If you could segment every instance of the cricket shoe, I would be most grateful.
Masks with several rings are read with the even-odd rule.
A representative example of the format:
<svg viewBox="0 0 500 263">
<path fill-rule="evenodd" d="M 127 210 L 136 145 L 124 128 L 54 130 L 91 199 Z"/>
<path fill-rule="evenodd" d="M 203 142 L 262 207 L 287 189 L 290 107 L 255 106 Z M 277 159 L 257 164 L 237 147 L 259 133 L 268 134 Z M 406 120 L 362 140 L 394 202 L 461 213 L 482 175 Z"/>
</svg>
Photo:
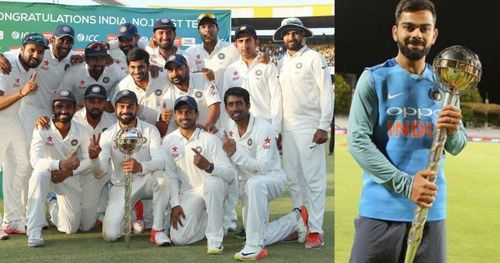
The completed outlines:
<svg viewBox="0 0 500 263">
<path fill-rule="evenodd" d="M 309 232 L 308 217 L 308 211 L 306 207 L 305 206 L 301 206 L 300 211 L 300 217 L 297 223 L 296 227 L 296 231 L 298 235 L 297 242 L 302 243 L 306 241 L 307 236 Z"/>
<path fill-rule="evenodd" d="M 2 230 L 0 230 L 0 240 L 5 240 L 9 239 L 9 235 Z"/>
<path fill-rule="evenodd" d="M 224 248 L 221 242 L 213 241 L 207 240 L 207 254 L 216 255 L 224 254 L 223 253 Z"/>
<path fill-rule="evenodd" d="M 265 258 L 268 254 L 267 249 L 262 247 L 245 245 L 243 249 L 239 252 L 234 255 L 234 259 L 238 260 L 239 261 L 254 261 L 259 260 Z"/>
<path fill-rule="evenodd" d="M 150 242 L 155 244 L 160 247 L 161 246 L 170 246 L 172 242 L 171 241 L 166 232 L 162 230 L 157 231 L 157 230 L 152 229 L 150 233 Z"/>
<path fill-rule="evenodd" d="M 2 225 L 3 231 L 7 234 L 26 234 L 26 227 L 24 223 L 23 223 L 19 220 L 15 220 L 7 223 L 8 222 L 3 222 Z"/>
<path fill-rule="evenodd" d="M 322 234 L 318 233 L 309 233 L 305 244 L 305 248 L 308 249 L 318 249 L 324 246 L 324 239 Z"/>
<path fill-rule="evenodd" d="M 145 222 L 142 220 L 136 220 L 132 225 L 133 230 L 134 234 L 141 234 L 145 232 Z"/>
<path fill-rule="evenodd" d="M 33 247 L 40 247 L 44 246 L 44 239 L 42 238 L 41 231 L 39 230 L 34 230 L 33 232 L 28 235 L 28 246 Z"/>
</svg>

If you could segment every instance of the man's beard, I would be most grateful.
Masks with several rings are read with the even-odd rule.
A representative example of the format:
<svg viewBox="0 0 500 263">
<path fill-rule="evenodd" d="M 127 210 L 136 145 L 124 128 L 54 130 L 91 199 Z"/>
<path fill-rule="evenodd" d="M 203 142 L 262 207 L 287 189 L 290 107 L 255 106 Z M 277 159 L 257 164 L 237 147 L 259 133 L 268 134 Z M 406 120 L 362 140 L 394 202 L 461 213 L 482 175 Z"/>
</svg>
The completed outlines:
<svg viewBox="0 0 500 263">
<path fill-rule="evenodd" d="M 73 115 L 71 114 L 66 114 L 62 115 L 62 113 L 55 113 L 54 116 L 54 120 L 57 122 L 65 123 L 69 123 L 71 120 Z"/>
<path fill-rule="evenodd" d="M 103 111 L 99 109 L 95 108 L 93 109 L 91 109 L 88 113 L 91 117 L 91 118 L 95 120 L 96 119 L 100 118 L 101 114 L 102 116 Z"/>
<path fill-rule="evenodd" d="M 428 54 L 430 50 L 431 46 L 425 46 L 426 45 L 425 41 L 419 41 L 421 42 L 415 41 L 406 41 L 403 43 L 400 41 L 398 41 L 398 47 L 402 54 L 410 60 L 412 61 L 416 61 L 422 58 Z M 420 44 L 424 45 L 424 48 L 425 49 L 417 50 L 413 50 L 408 48 L 408 44 Z"/>
<path fill-rule="evenodd" d="M 123 125 L 128 125 L 134 121 L 136 116 L 133 114 L 125 113 L 127 114 L 120 114 L 119 117 L 120 123 L 125 124 Z"/>
</svg>

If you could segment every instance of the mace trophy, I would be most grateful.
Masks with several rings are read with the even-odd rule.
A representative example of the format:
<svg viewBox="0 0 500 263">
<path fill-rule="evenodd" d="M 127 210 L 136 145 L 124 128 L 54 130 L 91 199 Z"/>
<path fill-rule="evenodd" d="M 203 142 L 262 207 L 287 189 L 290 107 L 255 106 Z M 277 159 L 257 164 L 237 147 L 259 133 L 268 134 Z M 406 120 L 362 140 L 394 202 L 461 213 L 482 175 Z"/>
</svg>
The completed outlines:
<svg viewBox="0 0 500 263">
<path fill-rule="evenodd" d="M 473 88 L 477 85 L 480 80 L 482 72 L 482 67 L 477 55 L 469 49 L 459 45 L 455 45 L 447 48 L 440 52 L 433 61 L 434 80 L 438 88 L 443 94 L 442 106 L 453 104 L 457 101 L 460 94 Z M 424 225 L 427 219 L 428 209 L 418 207 L 415 209 L 413 222 L 408 234 L 407 247 L 404 263 L 412 263 L 422 239 Z M 428 168 L 433 171 L 437 171 L 440 160 L 447 138 L 447 132 L 445 128 L 435 129 L 433 135 L 433 140 L 429 155 Z M 428 177 L 429 181 L 433 183 L 436 181 L 436 176 Z"/>
<path fill-rule="evenodd" d="M 115 140 L 115 143 L 118 149 L 125 154 L 125 160 L 130 159 L 132 154 L 140 149 L 142 145 L 146 140 L 138 129 L 131 127 L 123 127 L 118 133 Z M 131 205 L 131 186 L 133 178 L 133 174 L 130 172 L 126 172 L 124 178 L 120 178 L 118 184 L 123 183 L 125 187 L 125 194 L 124 196 L 125 200 L 124 211 L 125 209 L 124 218 L 124 230 L 125 242 L 128 248 L 131 234 L 131 220 L 130 218 L 132 206 Z"/>
</svg>

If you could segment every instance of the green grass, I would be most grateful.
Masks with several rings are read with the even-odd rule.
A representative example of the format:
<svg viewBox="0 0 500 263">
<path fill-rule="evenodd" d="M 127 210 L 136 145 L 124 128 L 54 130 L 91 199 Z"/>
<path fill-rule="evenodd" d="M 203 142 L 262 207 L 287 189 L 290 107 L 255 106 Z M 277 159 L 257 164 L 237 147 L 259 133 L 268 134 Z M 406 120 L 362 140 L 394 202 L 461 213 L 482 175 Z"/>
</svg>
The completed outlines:
<svg viewBox="0 0 500 263">
<path fill-rule="evenodd" d="M 10 239 L 6 241 L 0 241 L 0 262 L 124 262 L 235 262 L 232 256 L 242 248 L 243 242 L 233 237 L 234 232 L 225 237 L 224 242 L 225 249 L 223 255 L 209 257 L 206 253 L 206 241 L 202 241 L 186 246 L 175 246 L 160 248 L 152 246 L 148 241 L 149 235 L 132 236 L 129 249 L 123 241 L 108 243 L 103 240 L 100 232 L 96 230 L 89 233 L 80 233 L 69 235 L 57 232 L 53 226 L 48 230 L 42 232 L 47 245 L 42 248 L 28 248 L 26 235 L 10 235 Z M 306 262 L 310 263 L 321 262 L 333 262 L 333 227 L 334 217 L 333 206 L 334 202 L 333 191 L 333 160 L 332 156 L 327 156 L 328 185 L 327 190 L 327 204 L 324 223 L 325 237 L 325 247 L 318 250 L 305 250 L 303 244 L 293 243 L 278 243 L 268 247 L 269 256 L 263 262 L 289 263 L 294 262 Z M 270 212 L 272 220 L 290 212 L 292 204 L 288 191 L 285 196 L 271 202 Z M 3 211 L 3 202 L 0 202 L 0 211 Z"/>
<path fill-rule="evenodd" d="M 448 261 L 453 263 L 490 262 L 496 262 L 500 257 L 499 240 L 500 220 L 500 192 L 498 188 L 500 184 L 500 174 L 498 170 L 500 151 L 500 144 L 469 142 L 465 149 L 457 156 L 447 155 L 445 171 L 447 180 L 448 198 L 447 237 Z M 335 159 L 335 182 L 336 186 L 335 209 L 335 262 L 340 263 L 348 262 L 354 234 L 354 228 L 353 221 L 358 212 L 358 203 L 361 187 L 361 170 L 347 151 L 346 142 L 346 136 L 336 136 Z"/>
</svg>

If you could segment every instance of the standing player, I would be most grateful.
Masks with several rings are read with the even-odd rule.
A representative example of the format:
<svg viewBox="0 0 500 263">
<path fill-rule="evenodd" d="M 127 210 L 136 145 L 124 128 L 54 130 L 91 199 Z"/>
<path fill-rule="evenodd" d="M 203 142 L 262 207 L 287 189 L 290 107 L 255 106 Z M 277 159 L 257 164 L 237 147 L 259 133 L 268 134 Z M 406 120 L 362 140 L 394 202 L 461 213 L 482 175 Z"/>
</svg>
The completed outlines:
<svg viewBox="0 0 500 263">
<path fill-rule="evenodd" d="M 87 87 L 92 84 L 98 84 L 104 87 L 108 94 L 114 94 L 114 88 L 126 75 L 115 64 L 107 65 L 107 63 L 110 58 L 107 52 L 108 48 L 106 44 L 102 42 L 92 42 L 86 46 L 84 53 L 85 53 L 85 62 L 71 67 L 67 70 L 62 81 L 61 82 L 58 89 L 67 89 L 73 92 L 76 98 L 78 109 L 83 107 L 84 92 Z"/>
<path fill-rule="evenodd" d="M 134 48 L 138 47 L 140 38 L 136 26 L 130 23 L 124 23 L 119 26 L 119 31 L 117 39 L 109 43 L 109 54 L 113 60 L 113 63 L 119 67 L 123 72 L 124 74 L 128 74 L 128 68 L 126 63 L 126 59 L 128 52 Z M 144 48 L 145 46 L 141 47 Z"/>
<path fill-rule="evenodd" d="M 206 80 L 199 74 L 190 74 L 186 58 L 182 55 L 177 54 L 170 57 L 165 65 L 170 82 L 172 83 L 162 99 L 166 104 L 166 108 L 172 109 L 176 100 L 182 96 L 188 95 L 194 98 L 199 106 L 199 118 L 197 118 L 198 123 L 205 130 L 212 133 L 217 133 L 216 123 L 219 117 L 220 111 L 220 104 L 221 100 L 217 88 L 210 82 Z M 178 125 L 172 125 L 175 123 L 170 123 L 167 134 L 176 129 Z"/>
<path fill-rule="evenodd" d="M 51 211 L 51 217 L 52 221 L 59 231 L 69 234 L 76 233 L 80 226 L 82 214 L 81 205 L 83 192 L 80 183 L 80 176 L 90 176 L 87 174 L 81 175 L 90 169 L 90 162 L 88 153 L 89 143 L 89 136 L 84 128 L 72 120 L 75 110 L 76 101 L 74 95 L 65 89 L 56 93 L 53 100 L 53 110 L 54 116 L 49 129 L 34 130 L 30 154 L 30 159 L 34 170 L 29 182 L 27 213 L 27 223 L 28 245 L 34 247 L 44 246 L 44 241 L 40 232 L 45 224 L 45 198 L 52 188 L 57 195 L 57 209 Z"/>
<path fill-rule="evenodd" d="M 295 208 L 291 213 L 269 224 L 269 210 L 268 205 L 270 201 L 283 195 L 285 188 L 286 175 L 281 168 L 279 154 L 275 140 L 275 132 L 272 126 L 265 120 L 255 116 L 249 112 L 251 104 L 250 94 L 247 90 L 239 87 L 234 87 L 227 90 L 224 96 L 225 108 L 232 120 L 229 125 L 228 132 L 224 134 L 223 149 L 237 167 L 243 204 L 243 220 L 246 231 L 246 243 L 243 249 L 234 255 L 235 259 L 244 261 L 262 259 L 267 255 L 266 246 L 282 240 L 294 231 L 298 232 L 300 242 L 305 241 L 307 233 L 307 209 L 303 206 Z"/>
<path fill-rule="evenodd" d="M 208 133 L 197 127 L 196 120 L 199 115 L 198 107 L 195 98 L 188 96 L 182 96 L 177 99 L 174 106 L 175 119 L 179 128 L 166 136 L 163 142 L 163 149 L 165 160 L 165 170 L 169 178 L 171 198 L 170 203 L 171 209 L 171 223 L 172 227 L 170 232 L 172 240 L 176 245 L 189 244 L 207 237 L 207 254 L 223 254 L 223 248 L 222 242 L 224 237 L 223 222 L 223 204 L 226 193 L 226 186 L 235 176 L 230 161 L 222 150 L 222 144 L 219 138 L 212 134 Z"/>
<path fill-rule="evenodd" d="M 174 23 L 169 19 L 160 19 L 155 22 L 153 28 L 153 42 L 156 46 L 155 47 L 147 46 L 146 50 L 150 55 L 150 64 L 159 67 L 163 69 L 168 58 L 175 54 L 179 54 L 183 55 L 184 51 L 178 47 L 174 45 L 174 43 L 176 36 L 176 27 Z"/>
<path fill-rule="evenodd" d="M 363 186 L 359 208 L 359 215 L 355 220 L 355 235 L 350 262 L 400 262 L 405 256 L 407 234 L 414 216 L 415 207 L 429 208 L 421 243 L 416 253 L 415 262 L 447 262 L 445 228 L 446 206 L 446 187 L 444 175 L 444 151 L 437 172 L 427 169 L 428 159 L 433 137 L 432 130 L 446 128 L 448 138 L 444 147 L 448 153 L 456 155 L 465 147 L 467 140 L 461 120 L 461 113 L 457 106 L 444 106 L 439 113 L 441 103 L 438 89 L 433 81 L 433 73 L 430 65 L 425 63 L 427 55 L 438 36 L 434 4 L 428 0 L 402 0 L 397 5 L 395 15 L 395 23 L 392 27 L 392 36 L 398 47 L 397 55 L 381 64 L 366 69 L 362 74 L 356 87 L 350 112 L 348 142 L 351 153 L 363 170 Z M 428 112 L 433 114 L 404 114 L 393 109 L 414 109 L 419 112 Z M 426 179 L 430 176 L 437 176 L 436 183 L 431 183 Z M 407 132 L 402 132 L 399 128 L 410 124 Z M 431 127 L 431 129 L 421 129 L 417 127 Z"/>
<path fill-rule="evenodd" d="M 278 78 L 278 71 L 276 67 L 273 63 L 264 63 L 260 62 L 257 52 L 257 48 L 259 43 L 255 29 L 248 25 L 242 25 L 236 30 L 234 43 L 240 54 L 240 58 L 235 62 L 228 66 L 224 75 L 224 92 L 232 87 L 242 87 L 248 90 L 250 94 L 250 99 L 252 106 L 250 110 L 254 116 L 261 117 L 271 124 L 275 133 L 274 137 L 281 145 L 282 107 L 282 98 L 281 89 Z M 230 191 L 225 208 L 225 228 L 236 228 L 236 214 L 234 211 L 238 198 L 236 185 L 230 187 Z M 222 127 L 223 131 L 230 120 L 226 111 L 222 110 L 221 117 Z"/>
<path fill-rule="evenodd" d="M 2 128 L 0 131 L 0 163 L 3 168 L 4 217 L 3 218 L 2 228 L 7 233 L 25 234 L 25 207 L 22 202 L 23 198 L 22 191 L 28 183 L 29 173 L 29 146 L 27 142 L 25 133 L 18 115 L 22 98 L 37 90 L 36 77 L 35 69 L 43 60 L 45 51 L 48 47 L 48 42 L 41 34 L 35 33 L 30 33 L 25 36 L 22 41 L 22 46 L 18 55 L 7 55 L 12 66 L 11 72 L 7 75 L 0 73 L 0 125 Z"/>
<path fill-rule="evenodd" d="M 324 143 L 328 140 L 327 132 L 333 117 L 333 89 L 329 69 L 326 61 L 323 56 L 305 45 L 305 38 L 312 37 L 312 32 L 304 26 L 298 18 L 285 18 L 273 36 L 273 40 L 279 42 L 283 41 L 287 49 L 286 53 L 279 63 L 280 73 L 279 77 L 283 96 L 283 149 L 284 169 L 287 176 L 292 198 L 294 203 L 294 208 L 304 204 L 308 207 L 310 231 L 305 248 L 319 248 L 324 245 L 322 224 L 324 217 L 326 193 L 326 171 L 325 150 Z"/>
<path fill-rule="evenodd" d="M 142 198 L 152 198 L 154 205 L 153 227 L 150 240 L 158 246 L 165 246 L 170 244 L 170 240 L 164 230 L 163 221 L 169 198 L 169 190 L 165 173 L 162 169 L 164 164 L 161 149 L 160 135 L 156 127 L 137 118 L 138 104 L 137 96 L 129 90 L 124 90 L 116 94 L 115 111 L 119 121 L 99 137 L 93 139 L 89 151 L 89 155 L 96 167 L 96 177 L 102 177 L 106 172 L 111 171 L 112 188 L 110 188 L 108 204 L 105 214 L 103 225 L 103 236 L 106 241 L 115 241 L 123 234 L 124 202 L 125 189 L 123 184 L 125 173 L 129 172 L 133 174 L 131 201 L 132 205 Z M 115 141 L 118 132 L 124 127 L 135 127 L 141 132 L 146 141 L 137 152 L 133 153 L 131 158 L 125 160 L 125 154 L 116 148 Z"/>
</svg>

